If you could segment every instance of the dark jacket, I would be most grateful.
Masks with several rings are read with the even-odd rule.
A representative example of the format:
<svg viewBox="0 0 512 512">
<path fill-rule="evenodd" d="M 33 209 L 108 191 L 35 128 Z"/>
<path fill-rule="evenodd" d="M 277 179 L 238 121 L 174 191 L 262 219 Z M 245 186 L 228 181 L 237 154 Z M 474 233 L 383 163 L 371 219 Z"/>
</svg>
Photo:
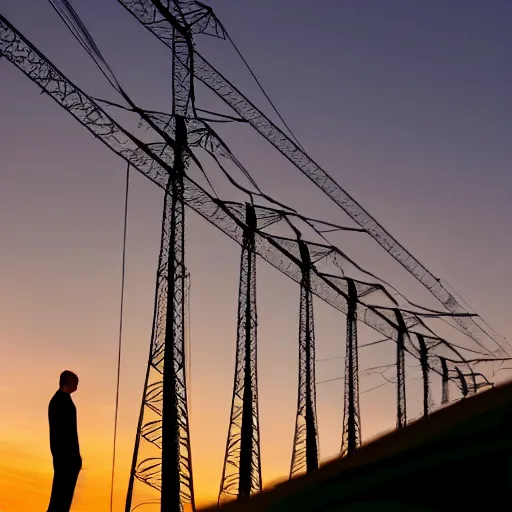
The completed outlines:
<svg viewBox="0 0 512 512">
<path fill-rule="evenodd" d="M 52 455 L 54 460 L 63 461 L 73 461 L 81 460 L 77 429 L 77 419 L 76 408 L 69 393 L 58 390 L 50 401 L 48 410 L 50 433 L 50 446 Z"/>
</svg>

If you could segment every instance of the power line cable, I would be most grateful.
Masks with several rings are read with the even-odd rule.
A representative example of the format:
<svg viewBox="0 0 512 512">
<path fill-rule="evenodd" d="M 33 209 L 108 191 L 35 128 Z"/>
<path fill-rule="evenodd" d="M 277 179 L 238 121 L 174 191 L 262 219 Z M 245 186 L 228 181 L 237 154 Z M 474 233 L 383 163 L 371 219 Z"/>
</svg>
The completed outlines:
<svg viewBox="0 0 512 512">
<path fill-rule="evenodd" d="M 126 175 L 125 200 L 124 205 L 124 221 L 123 236 L 122 259 L 121 285 L 120 302 L 120 318 L 119 329 L 118 348 L 117 371 L 115 410 L 113 442 L 113 450 L 112 463 L 111 480 L 110 503 L 110 512 L 113 512 L 113 503 L 114 487 L 115 469 L 118 419 L 119 405 L 120 383 L 121 358 L 122 348 L 123 323 L 124 315 L 124 293 L 125 289 L 126 249 L 127 230 L 128 210 L 129 185 L 130 171 L 130 165 L 128 163 Z"/>
</svg>

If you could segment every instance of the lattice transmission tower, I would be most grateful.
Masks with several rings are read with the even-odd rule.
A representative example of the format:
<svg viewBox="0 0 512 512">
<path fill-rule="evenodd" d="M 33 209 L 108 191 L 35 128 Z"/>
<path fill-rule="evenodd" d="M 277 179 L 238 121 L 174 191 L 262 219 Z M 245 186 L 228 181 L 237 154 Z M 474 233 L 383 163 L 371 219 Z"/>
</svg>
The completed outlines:
<svg viewBox="0 0 512 512">
<path fill-rule="evenodd" d="M 357 290 L 353 279 L 348 279 L 348 309 L 346 319 L 346 348 L 345 371 L 344 408 L 341 455 L 346 456 L 353 455 L 361 443 L 361 428 L 359 402 L 358 348 L 357 327 Z"/>
<path fill-rule="evenodd" d="M 309 250 L 306 244 L 298 240 L 302 262 L 301 266 L 302 278 L 300 285 L 299 350 L 299 370 L 298 397 L 294 440 L 290 473 L 290 479 L 304 472 L 309 473 L 317 470 L 319 465 L 319 451 L 316 403 L 315 354 L 315 338 L 313 308 L 313 295 L 311 289 L 311 274 L 312 264 Z"/>
<path fill-rule="evenodd" d="M 430 271 L 389 233 L 376 219 L 353 198 L 293 140 L 281 130 L 239 90 L 196 50 L 193 54 L 193 69 L 195 77 L 213 91 L 243 119 L 283 154 L 296 168 L 313 182 L 374 239 L 387 252 L 431 292 L 446 309 L 455 315 L 452 320 L 468 334 L 475 342 L 486 344 L 489 340 L 498 345 L 501 352 L 506 352 L 486 329 L 479 325 L 471 315 L 460 314 L 467 313 L 466 307 L 457 299 L 443 282 Z M 169 34 L 181 23 L 180 15 L 188 16 L 190 29 L 194 30 L 192 19 L 203 32 L 224 39 L 228 39 L 223 27 L 211 8 L 201 2 L 194 0 L 116 0 L 122 5 L 165 45 L 172 49 L 172 39 Z"/>
<path fill-rule="evenodd" d="M 135 445 L 126 503 L 125 512 L 132 511 L 134 483 L 135 479 L 142 481 L 160 492 L 160 511 L 165 512 L 181 512 L 185 503 L 195 510 L 188 408 L 185 345 L 185 280 L 187 273 L 185 262 L 185 221 L 184 180 L 189 160 L 186 119 L 192 115 L 193 87 L 191 74 L 184 63 L 188 63 L 192 47 L 190 31 L 178 26 L 172 32 L 173 46 L 172 72 L 173 76 L 172 105 L 175 132 L 173 172 L 169 176 L 165 194 L 161 244 L 157 276 L 157 292 L 151 348 Z M 151 457 L 144 456 L 140 449 L 143 439 L 161 451 Z"/>
<path fill-rule="evenodd" d="M 135 479 L 144 482 L 161 493 L 161 511 L 182 511 L 182 503 L 190 503 L 194 509 L 194 501 L 186 382 L 184 328 L 185 306 L 185 280 L 186 270 L 184 262 L 185 235 L 184 228 L 183 179 L 185 168 L 182 150 L 186 144 L 186 129 L 183 117 L 176 116 L 176 148 L 174 166 L 174 175 L 169 177 L 169 183 L 166 192 L 161 245 L 157 276 L 157 291 L 151 349 L 144 389 L 125 510 L 129 512 L 132 508 L 133 492 Z M 152 457 L 144 457 L 140 442 L 149 442 L 161 451 Z"/>
<path fill-rule="evenodd" d="M 442 391 L 441 404 L 444 405 L 449 402 L 449 372 L 447 362 L 445 357 L 439 357 L 442 369 Z"/>
<path fill-rule="evenodd" d="M 400 310 L 396 309 L 395 313 L 398 326 L 398 333 L 396 347 L 396 361 L 397 383 L 397 430 L 407 426 L 406 399 L 405 366 L 405 339 L 407 335 L 407 330 L 406 325 Z"/>
<path fill-rule="evenodd" d="M 257 220 L 253 205 L 246 204 L 246 224 L 242 246 L 241 255 L 237 321 L 236 362 L 232 402 L 228 435 L 219 494 L 219 503 L 226 497 L 246 498 L 262 490 L 257 377 L 257 326 L 255 234 L 257 226 Z"/>
<path fill-rule="evenodd" d="M 419 343 L 420 349 L 420 364 L 422 372 L 423 392 L 423 416 L 426 417 L 429 415 L 431 403 L 430 392 L 429 365 L 429 354 L 428 352 L 429 348 L 426 343 L 423 335 L 419 334 L 416 334 Z"/>
</svg>

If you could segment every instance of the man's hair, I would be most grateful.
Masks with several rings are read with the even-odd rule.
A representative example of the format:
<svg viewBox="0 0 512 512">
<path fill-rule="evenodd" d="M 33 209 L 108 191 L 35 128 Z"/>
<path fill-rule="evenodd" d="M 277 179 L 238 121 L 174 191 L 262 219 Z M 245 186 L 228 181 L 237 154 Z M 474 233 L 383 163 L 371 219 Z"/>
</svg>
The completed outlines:
<svg viewBox="0 0 512 512">
<path fill-rule="evenodd" d="M 61 373 L 59 381 L 59 386 L 61 387 L 70 383 L 71 382 L 78 382 L 78 376 L 74 373 L 68 370 L 66 370 Z"/>
</svg>

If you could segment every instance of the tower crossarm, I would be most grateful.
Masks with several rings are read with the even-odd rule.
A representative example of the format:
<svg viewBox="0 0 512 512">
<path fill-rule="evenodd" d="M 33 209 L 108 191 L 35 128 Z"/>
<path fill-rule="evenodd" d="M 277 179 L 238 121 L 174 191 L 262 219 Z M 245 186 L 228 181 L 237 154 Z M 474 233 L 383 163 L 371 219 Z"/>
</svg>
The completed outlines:
<svg viewBox="0 0 512 512">
<path fill-rule="evenodd" d="M 143 0 L 126 0 L 123 5 L 140 20 L 147 24 L 152 26 L 152 30 L 167 44 L 172 47 L 173 38 L 172 29 L 181 30 L 183 36 L 186 30 L 193 34 L 203 34 L 223 39 L 227 37 L 224 29 L 214 13 L 212 8 L 202 3 L 195 0 L 163 0 L 149 5 Z M 171 19 L 164 14 L 171 13 Z M 173 25 L 168 24 L 170 19 Z"/>
</svg>

